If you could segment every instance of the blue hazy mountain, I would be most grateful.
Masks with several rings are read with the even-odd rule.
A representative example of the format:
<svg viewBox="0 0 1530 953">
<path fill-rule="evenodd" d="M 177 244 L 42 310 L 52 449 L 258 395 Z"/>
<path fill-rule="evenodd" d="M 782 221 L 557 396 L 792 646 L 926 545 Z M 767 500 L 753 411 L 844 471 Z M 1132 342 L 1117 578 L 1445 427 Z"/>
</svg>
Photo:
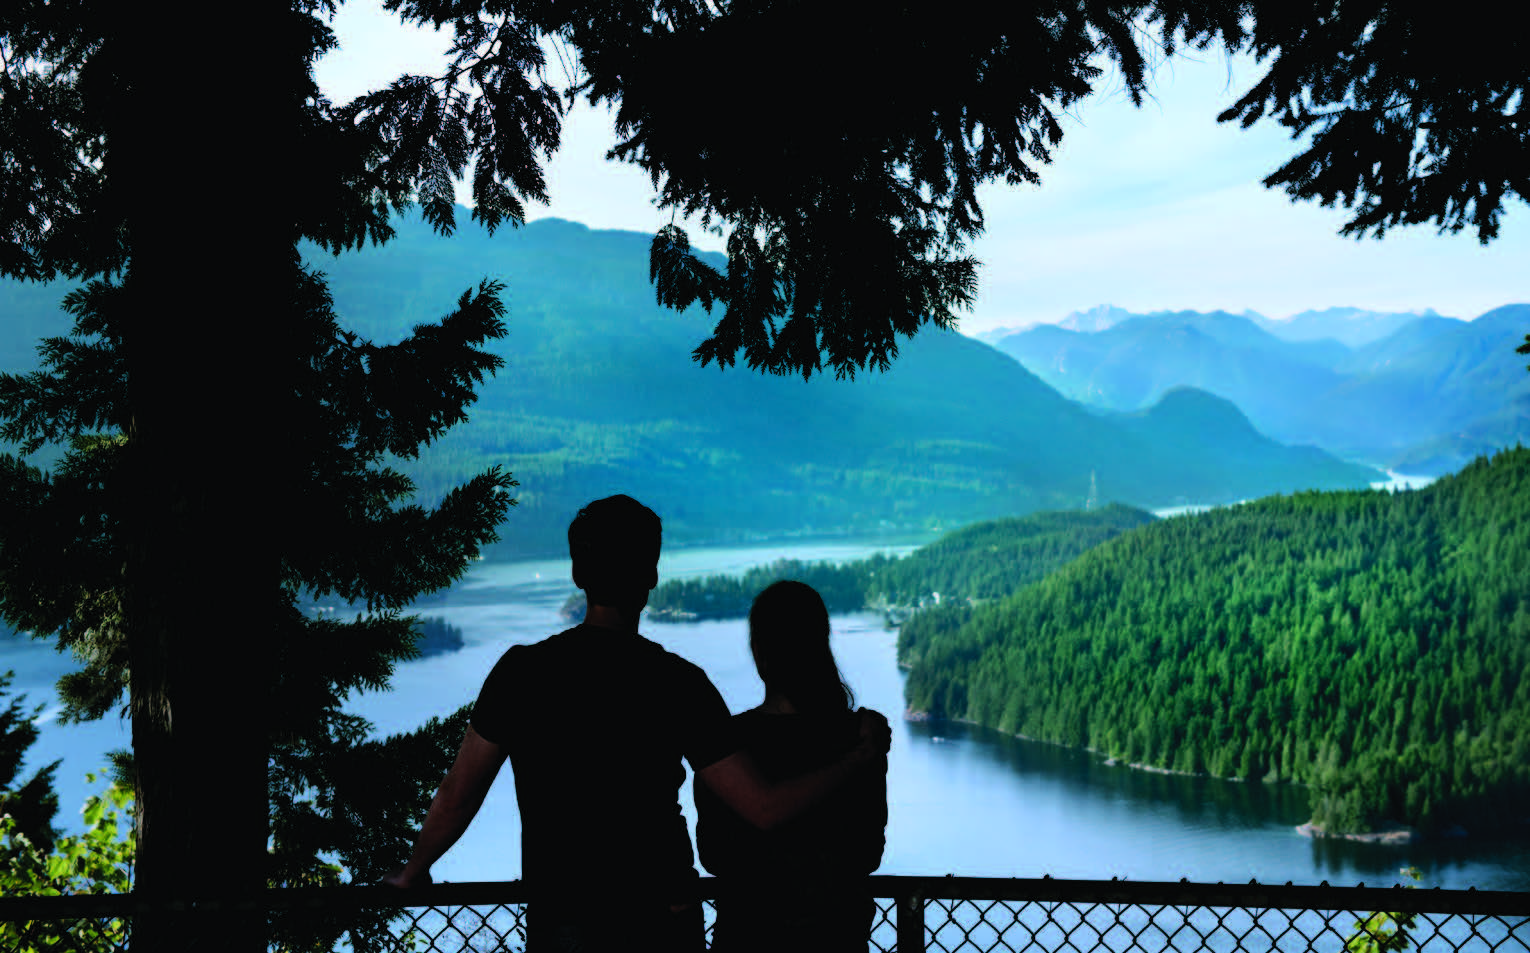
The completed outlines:
<svg viewBox="0 0 1530 953">
<path fill-rule="evenodd" d="M 1203 389 L 1232 401 L 1261 425 L 1280 414 L 1289 390 L 1327 391 L 1343 379 L 1331 366 L 1351 353 L 1335 341 L 1291 342 L 1276 338 L 1245 317 L 1224 312 L 1180 312 L 1133 316 L 1094 333 L 1043 325 L 1001 340 L 995 345 L 1065 395 L 1107 408 L 1133 411 L 1153 403 L 1172 388 L 1189 386 Z"/>
<path fill-rule="evenodd" d="M 1043 325 L 1000 339 L 996 345 L 1064 394 L 1106 409 L 1131 410 L 1150 405 L 1175 387 L 1194 386 L 1233 401 L 1260 431 L 1286 443 L 1317 445 L 1344 457 L 1407 470 L 1436 473 L 1454 469 L 1474 456 L 1530 438 L 1530 376 L 1515 349 L 1530 328 L 1530 305 L 1507 305 L 1469 322 L 1435 315 L 1413 316 L 1334 309 L 1297 316 L 1286 322 L 1304 330 L 1294 339 L 1271 334 L 1264 319 L 1227 313 L 1167 312 L 1123 318 L 1092 334 Z M 1381 330 L 1396 325 L 1388 335 L 1368 340 L 1355 329 Z M 1321 335 L 1319 321 L 1327 320 L 1337 333 Z M 1352 346 L 1339 340 L 1345 327 L 1358 345 Z"/>
<path fill-rule="evenodd" d="M 406 467 L 429 499 L 468 473 L 498 463 L 515 473 L 519 503 L 503 530 L 506 552 L 556 551 L 573 509 L 592 498 L 623 491 L 651 503 L 664 518 L 671 542 L 717 541 L 798 534 L 948 527 L 977 519 L 1083 505 L 1093 480 L 1099 500 L 1146 506 L 1225 501 L 1305 488 L 1361 486 L 1379 474 L 1311 451 L 1283 448 L 1257 433 L 1237 411 L 1204 395 L 1177 395 L 1131 419 L 1106 417 L 1062 396 L 1007 356 L 957 333 L 926 331 L 907 343 L 890 371 L 845 381 L 761 375 L 743 368 L 699 367 L 689 355 L 716 320 L 698 308 L 679 314 L 656 305 L 648 274 L 648 236 L 547 219 L 488 237 L 461 213 L 457 236 L 442 240 L 414 217 L 400 221 L 394 242 L 337 257 L 311 251 L 310 263 L 327 273 L 341 323 L 381 344 L 399 339 L 413 325 L 445 314 L 461 293 L 487 276 L 507 282 L 508 335 L 493 346 L 508 366 L 483 386 L 468 419 Z M 39 318 L 4 324 L 35 330 Z M 54 334 L 67 328 L 54 308 Z"/>
<path fill-rule="evenodd" d="M 1248 309 L 1239 314 L 1273 336 L 1288 341 L 1316 341 L 1330 339 L 1351 348 L 1357 348 L 1384 338 L 1421 317 L 1440 317 L 1433 309 L 1405 312 L 1379 312 L 1350 307 L 1334 307 L 1326 309 L 1305 311 L 1282 319 L 1270 318 Z M 1174 317 L 1194 313 L 1162 311 L 1141 315 L 1107 303 L 1091 308 L 1072 312 L 1059 321 L 1046 323 L 1064 329 L 1089 333 L 1100 332 L 1131 319 L 1142 317 Z M 975 334 L 975 338 L 994 345 L 1002 339 L 1040 326 L 1039 321 L 1018 326 L 995 328 Z"/>
<path fill-rule="evenodd" d="M 1289 341 L 1335 340 L 1351 348 L 1357 348 L 1384 339 L 1419 319 L 1440 317 L 1433 309 L 1411 312 L 1379 312 L 1351 307 L 1334 307 L 1302 312 L 1283 319 L 1268 318 L 1250 311 L 1244 314 L 1271 334 Z"/>
</svg>

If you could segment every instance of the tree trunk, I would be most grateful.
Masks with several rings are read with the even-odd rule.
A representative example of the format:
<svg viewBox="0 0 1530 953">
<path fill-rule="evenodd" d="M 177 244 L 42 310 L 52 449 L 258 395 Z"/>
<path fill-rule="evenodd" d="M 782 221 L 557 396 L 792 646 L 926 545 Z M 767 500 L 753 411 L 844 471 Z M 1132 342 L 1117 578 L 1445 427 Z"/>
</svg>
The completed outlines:
<svg viewBox="0 0 1530 953">
<path fill-rule="evenodd" d="M 135 891 L 147 901 L 189 901 L 188 911 L 137 917 L 132 943 L 140 951 L 265 950 L 265 918 L 258 906 L 234 913 L 207 900 L 257 897 L 265 887 L 267 835 L 266 746 L 267 646 L 276 605 L 283 506 L 278 491 L 293 485 L 277 430 L 289 417 L 292 322 L 288 258 L 293 242 L 288 186 L 298 91 L 291 81 L 305 66 L 282 34 L 291 29 L 288 3 L 240 0 L 216 7 L 184 2 L 126 5 L 110 36 L 122 101 L 108 134 L 108 175 L 128 223 L 130 315 L 124 327 L 130 421 L 124 523 L 133 738 L 137 775 L 138 845 Z"/>
</svg>

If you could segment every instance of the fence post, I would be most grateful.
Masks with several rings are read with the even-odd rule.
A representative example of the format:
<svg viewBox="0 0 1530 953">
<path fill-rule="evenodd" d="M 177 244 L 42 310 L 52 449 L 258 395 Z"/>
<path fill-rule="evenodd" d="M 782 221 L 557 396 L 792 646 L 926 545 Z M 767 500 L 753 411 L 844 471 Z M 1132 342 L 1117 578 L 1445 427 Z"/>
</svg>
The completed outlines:
<svg viewBox="0 0 1530 953">
<path fill-rule="evenodd" d="M 925 900 L 919 889 L 916 887 L 905 894 L 900 894 L 897 899 L 897 920 L 896 924 L 897 940 L 896 953 L 925 953 Z"/>
</svg>

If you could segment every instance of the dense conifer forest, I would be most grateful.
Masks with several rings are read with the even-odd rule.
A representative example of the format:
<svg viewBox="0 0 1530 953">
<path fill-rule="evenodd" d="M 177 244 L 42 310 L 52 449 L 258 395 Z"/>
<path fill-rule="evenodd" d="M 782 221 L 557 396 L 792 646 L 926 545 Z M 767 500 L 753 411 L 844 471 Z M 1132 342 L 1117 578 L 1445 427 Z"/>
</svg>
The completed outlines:
<svg viewBox="0 0 1530 953">
<path fill-rule="evenodd" d="M 1398 820 L 1432 831 L 1520 824 L 1530 815 L 1530 486 L 1530 450 L 1518 449 L 1482 459 L 1421 491 L 1307 492 L 1156 522 L 1095 547 L 1058 571 L 1000 601 L 973 608 L 918 614 L 900 633 L 900 658 L 911 667 L 906 694 L 910 708 L 1051 742 L 1090 748 L 1132 763 L 1229 778 L 1309 784 L 1314 822 L 1330 831 L 1364 831 Z"/>
</svg>

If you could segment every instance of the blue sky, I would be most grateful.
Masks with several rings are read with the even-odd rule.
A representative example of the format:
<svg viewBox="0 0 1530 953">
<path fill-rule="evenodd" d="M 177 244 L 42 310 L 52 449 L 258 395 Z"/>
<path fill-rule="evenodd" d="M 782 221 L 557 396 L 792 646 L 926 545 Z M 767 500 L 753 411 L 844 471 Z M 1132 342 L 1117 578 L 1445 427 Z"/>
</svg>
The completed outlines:
<svg viewBox="0 0 1530 953">
<path fill-rule="evenodd" d="M 1157 66 L 1145 105 L 1133 108 L 1118 82 L 1108 77 L 1064 119 L 1065 139 L 1037 187 L 988 186 L 980 193 L 988 228 L 971 249 L 982 262 L 978 302 L 960 323 L 966 333 L 1059 320 L 1073 311 L 1108 303 L 1134 311 L 1250 309 L 1275 318 L 1338 305 L 1393 312 L 1432 308 L 1442 314 L 1469 319 L 1502 304 L 1530 301 L 1530 208 L 1518 201 L 1507 207 L 1498 240 L 1483 248 L 1471 232 L 1440 236 L 1430 227 L 1392 231 L 1381 241 L 1344 239 L 1335 234 L 1347 217 L 1343 210 L 1296 203 L 1258 183 L 1298 149 L 1281 127 L 1265 121 L 1246 131 L 1234 123 L 1218 124 L 1214 118 L 1261 74 L 1253 59 L 1192 51 Z M 551 205 L 528 208 L 528 218 L 561 217 L 598 227 L 651 232 L 671 220 L 652 206 L 653 189 L 639 170 L 603 159 L 615 139 L 609 115 L 580 103 L 565 121 L 564 145 L 547 170 Z M 333 24 L 342 47 L 319 63 L 319 84 L 336 103 L 386 83 L 403 72 L 437 72 L 447 37 L 401 25 L 375 3 L 355 0 L 342 7 Z M 692 240 L 704 248 L 719 245 L 693 229 Z"/>
</svg>

